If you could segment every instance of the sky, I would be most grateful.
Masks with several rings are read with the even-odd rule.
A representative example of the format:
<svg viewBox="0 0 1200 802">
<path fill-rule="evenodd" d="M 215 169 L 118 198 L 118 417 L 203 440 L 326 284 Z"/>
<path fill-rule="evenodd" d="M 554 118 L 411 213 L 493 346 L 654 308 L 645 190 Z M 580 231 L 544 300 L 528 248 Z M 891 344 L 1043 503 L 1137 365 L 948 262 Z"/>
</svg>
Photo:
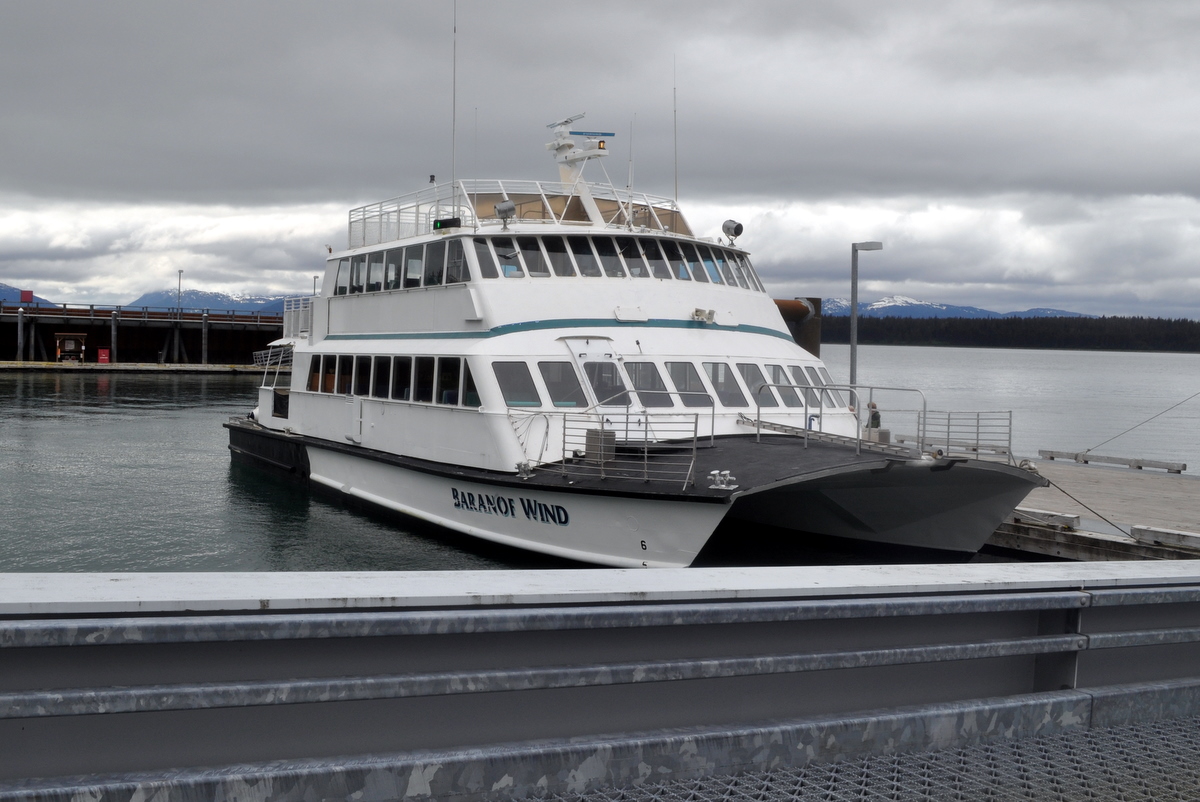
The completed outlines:
<svg viewBox="0 0 1200 802">
<path fill-rule="evenodd" d="M 860 299 L 896 294 L 1006 312 L 1045 306 L 1093 314 L 1200 318 L 1200 46 L 1200 3 L 1148 0 L 904 2 L 569 2 L 457 0 L 457 44 L 452 0 L 324 2 L 0 0 L 0 281 L 63 303 L 127 303 L 146 291 L 175 287 L 181 269 L 184 288 L 247 294 L 303 293 L 323 269 L 326 246 L 345 247 L 347 209 L 420 189 L 430 176 L 557 180 L 546 124 L 585 111 L 587 128 L 617 132 L 603 166 L 616 184 L 647 193 L 675 194 L 697 233 L 716 237 L 725 218 L 744 223 L 744 246 L 773 296 L 849 296 L 850 242 L 880 239 L 884 249 L 860 255 Z"/>
</svg>

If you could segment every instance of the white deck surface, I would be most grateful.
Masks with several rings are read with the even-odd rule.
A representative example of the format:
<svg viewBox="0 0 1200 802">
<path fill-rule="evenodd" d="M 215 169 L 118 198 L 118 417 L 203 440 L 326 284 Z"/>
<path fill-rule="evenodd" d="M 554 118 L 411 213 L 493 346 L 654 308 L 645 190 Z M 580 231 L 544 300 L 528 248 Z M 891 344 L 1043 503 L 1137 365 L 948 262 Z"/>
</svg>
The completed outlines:
<svg viewBox="0 0 1200 802">
<path fill-rule="evenodd" d="M 242 573 L 114 573 L 106 574 L 0 573 L 0 615 L 177 612 L 378 608 L 470 607 L 484 605 L 526 605 L 824 597 L 916 593 L 1062 589 L 1200 583 L 1200 560 L 1081 563 L 991 563 L 956 565 L 831 566 L 770 568 L 620 569 L 513 571 Z"/>
</svg>

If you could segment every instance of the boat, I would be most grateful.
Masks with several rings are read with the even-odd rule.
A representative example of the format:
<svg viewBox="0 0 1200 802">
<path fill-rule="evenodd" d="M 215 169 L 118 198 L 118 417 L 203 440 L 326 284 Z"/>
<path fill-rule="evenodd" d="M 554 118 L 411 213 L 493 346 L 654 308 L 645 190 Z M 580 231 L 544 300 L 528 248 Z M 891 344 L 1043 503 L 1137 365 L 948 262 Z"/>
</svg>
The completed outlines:
<svg viewBox="0 0 1200 802">
<path fill-rule="evenodd" d="M 869 424 L 868 403 L 904 389 L 837 385 L 819 358 L 801 347 L 738 241 L 744 227 L 728 220 L 717 239 L 696 236 L 675 200 L 583 178 L 584 166 L 606 156 L 612 133 L 574 129 L 575 117 L 549 125 L 560 181 L 457 179 L 349 211 L 347 248 L 329 254 L 323 282 L 314 297 L 294 299 L 285 310 L 285 334 L 262 359 L 264 378 L 254 413 L 227 421 L 232 459 L 279 471 L 310 485 L 488 541 L 593 564 L 629 567 L 681 567 L 693 564 L 718 526 L 741 521 L 744 532 L 781 531 L 798 542 L 815 539 L 956 555 L 973 555 L 1042 477 L 1010 454 L 1011 416 L 931 412 L 913 390 L 911 432 L 893 437 Z M 783 309 L 795 321 L 804 302 L 787 302 Z"/>
</svg>

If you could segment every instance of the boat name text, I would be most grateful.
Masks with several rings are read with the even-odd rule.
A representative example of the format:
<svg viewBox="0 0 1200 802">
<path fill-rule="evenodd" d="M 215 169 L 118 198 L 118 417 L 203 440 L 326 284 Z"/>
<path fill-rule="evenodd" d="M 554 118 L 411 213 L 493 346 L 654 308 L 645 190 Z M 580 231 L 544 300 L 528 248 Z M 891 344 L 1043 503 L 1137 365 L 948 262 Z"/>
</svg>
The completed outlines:
<svg viewBox="0 0 1200 802">
<path fill-rule="evenodd" d="M 457 509 L 463 509 L 485 514 L 511 518 L 516 518 L 519 510 L 527 519 L 567 527 L 570 519 L 568 511 L 562 505 L 552 505 L 523 497 L 514 498 L 469 492 L 451 488 L 453 506 Z"/>
</svg>

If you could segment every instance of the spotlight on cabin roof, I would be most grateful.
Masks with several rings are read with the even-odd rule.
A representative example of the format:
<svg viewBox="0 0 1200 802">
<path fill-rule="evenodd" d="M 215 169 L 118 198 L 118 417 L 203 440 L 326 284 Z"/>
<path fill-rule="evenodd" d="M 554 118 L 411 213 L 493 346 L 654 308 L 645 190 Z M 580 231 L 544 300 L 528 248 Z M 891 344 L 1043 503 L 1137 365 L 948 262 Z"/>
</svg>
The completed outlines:
<svg viewBox="0 0 1200 802">
<path fill-rule="evenodd" d="M 494 205 L 495 215 L 503 221 L 503 230 L 507 230 L 507 225 L 508 221 L 514 218 L 516 211 L 515 204 L 510 200 L 506 200 Z"/>
<path fill-rule="evenodd" d="M 731 244 L 738 237 L 743 233 L 743 225 L 731 219 L 724 222 L 722 228 L 723 231 L 728 238 Z"/>
</svg>

